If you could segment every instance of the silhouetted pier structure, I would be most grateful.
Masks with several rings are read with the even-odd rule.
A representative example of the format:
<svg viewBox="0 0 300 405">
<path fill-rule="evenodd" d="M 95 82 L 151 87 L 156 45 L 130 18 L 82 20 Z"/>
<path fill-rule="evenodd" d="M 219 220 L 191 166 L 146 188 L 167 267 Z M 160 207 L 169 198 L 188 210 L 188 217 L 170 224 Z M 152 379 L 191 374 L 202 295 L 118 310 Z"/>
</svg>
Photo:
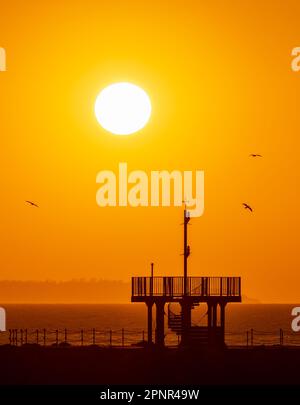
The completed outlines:
<svg viewBox="0 0 300 405">
<path fill-rule="evenodd" d="M 155 343 L 159 346 L 164 346 L 165 330 L 164 320 L 165 310 L 165 306 L 168 302 L 168 327 L 177 334 L 181 336 L 181 344 L 184 346 L 194 346 L 200 344 L 206 344 L 223 346 L 225 343 L 225 308 L 228 302 L 241 302 L 241 277 L 188 277 L 187 272 L 187 260 L 190 253 L 190 248 L 187 243 L 187 226 L 190 219 L 186 210 L 184 210 L 184 277 L 153 277 L 153 264 L 151 267 L 151 277 L 132 277 L 132 291 L 131 302 L 146 302 L 148 313 L 148 343 L 152 345 L 153 333 L 152 328 L 153 322 L 152 317 L 153 307 L 155 304 L 156 310 L 156 326 Z M 207 326 L 194 326 L 192 323 L 192 310 L 201 303 L 207 303 Z M 175 302 L 180 304 L 181 310 L 179 314 L 175 314 L 170 308 L 170 304 Z"/>
</svg>

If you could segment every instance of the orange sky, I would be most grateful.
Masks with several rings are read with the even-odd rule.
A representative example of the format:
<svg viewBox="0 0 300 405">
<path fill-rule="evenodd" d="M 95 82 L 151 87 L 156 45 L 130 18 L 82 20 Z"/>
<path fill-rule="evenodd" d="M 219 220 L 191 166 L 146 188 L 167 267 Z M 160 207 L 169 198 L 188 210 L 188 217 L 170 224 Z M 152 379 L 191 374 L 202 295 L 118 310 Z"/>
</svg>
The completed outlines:
<svg viewBox="0 0 300 405">
<path fill-rule="evenodd" d="M 1 197 L 1 279 L 43 279 L 102 278 L 128 280 L 130 276 L 148 274 L 150 261 L 156 262 L 155 274 L 180 275 L 182 271 L 182 210 L 178 208 L 101 208 L 96 205 L 96 174 L 101 170 L 116 170 L 120 161 L 127 162 L 130 170 L 205 170 L 205 215 L 194 220 L 190 229 L 191 254 L 189 265 L 190 275 L 240 275 L 243 279 L 243 290 L 246 295 L 263 301 L 296 302 L 299 296 L 299 160 L 300 152 L 299 121 L 300 74 L 291 70 L 291 50 L 300 44 L 299 23 L 300 1 L 174 1 L 95 0 L 26 2 L 12 0 L 1 4 L 0 23 L 0 45 L 6 49 L 8 71 L 0 73 Z M 125 137 L 113 136 L 101 129 L 94 116 L 93 105 L 98 92 L 105 86 L 116 81 L 130 81 L 144 88 L 151 97 L 153 112 L 150 123 L 136 135 Z M 27 198 L 40 203 L 40 210 L 23 204 Z M 245 200 L 256 210 L 252 215 L 240 206 Z M 265 158 L 257 160 L 248 158 L 249 153 L 261 153 Z"/>
</svg>

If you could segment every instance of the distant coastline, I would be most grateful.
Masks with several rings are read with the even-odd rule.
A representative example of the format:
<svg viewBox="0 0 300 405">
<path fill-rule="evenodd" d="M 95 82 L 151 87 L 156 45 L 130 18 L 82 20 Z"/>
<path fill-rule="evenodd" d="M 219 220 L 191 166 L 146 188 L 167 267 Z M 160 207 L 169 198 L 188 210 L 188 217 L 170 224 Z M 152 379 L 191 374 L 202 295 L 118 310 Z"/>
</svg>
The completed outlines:
<svg viewBox="0 0 300 405">
<path fill-rule="evenodd" d="M 62 281 L 48 280 L 44 281 L 26 280 L 0 280 L 0 302 L 3 304 L 130 304 L 131 288 L 130 281 L 99 279 L 74 279 L 72 280 Z M 256 298 L 244 294 L 242 303 L 247 304 L 294 304 L 294 302 L 276 302 L 262 301 Z"/>
<path fill-rule="evenodd" d="M 30 281 L 6 280 L 0 281 L 0 299 L 2 303 L 21 304 L 52 304 L 59 304 L 84 303 L 88 304 L 99 303 L 107 304 L 116 303 L 130 303 L 130 282 L 91 279 L 93 280 L 76 279 L 67 281 Z"/>
</svg>

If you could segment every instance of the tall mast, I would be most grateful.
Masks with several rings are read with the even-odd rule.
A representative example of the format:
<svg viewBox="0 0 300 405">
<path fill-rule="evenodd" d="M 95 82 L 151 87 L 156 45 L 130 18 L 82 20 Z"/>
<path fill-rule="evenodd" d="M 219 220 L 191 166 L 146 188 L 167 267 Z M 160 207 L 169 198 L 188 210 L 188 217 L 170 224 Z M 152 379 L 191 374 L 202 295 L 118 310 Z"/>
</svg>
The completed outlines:
<svg viewBox="0 0 300 405">
<path fill-rule="evenodd" d="M 183 253 L 184 259 L 184 295 L 185 297 L 188 293 L 188 275 L 187 260 L 190 253 L 190 247 L 188 246 L 187 229 L 188 222 L 190 221 L 190 217 L 188 211 L 187 212 L 186 207 L 185 205 L 184 214 L 184 255 Z"/>
</svg>

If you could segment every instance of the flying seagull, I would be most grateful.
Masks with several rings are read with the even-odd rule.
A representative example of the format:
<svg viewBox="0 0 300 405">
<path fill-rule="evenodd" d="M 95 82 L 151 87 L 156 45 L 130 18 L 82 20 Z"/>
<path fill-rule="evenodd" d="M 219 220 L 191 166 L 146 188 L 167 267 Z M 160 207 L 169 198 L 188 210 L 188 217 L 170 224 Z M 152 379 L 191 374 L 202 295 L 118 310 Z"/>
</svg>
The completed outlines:
<svg viewBox="0 0 300 405">
<path fill-rule="evenodd" d="M 253 211 L 253 210 L 248 204 L 244 203 L 243 204 L 244 208 L 247 209 L 249 209 L 252 213 Z"/>
<path fill-rule="evenodd" d="M 249 157 L 254 157 L 252 158 L 258 157 L 262 157 L 262 155 L 258 154 L 250 154 Z"/>
<path fill-rule="evenodd" d="M 37 207 L 38 209 L 39 206 L 33 202 L 28 200 L 24 201 L 32 206 Z"/>
</svg>

